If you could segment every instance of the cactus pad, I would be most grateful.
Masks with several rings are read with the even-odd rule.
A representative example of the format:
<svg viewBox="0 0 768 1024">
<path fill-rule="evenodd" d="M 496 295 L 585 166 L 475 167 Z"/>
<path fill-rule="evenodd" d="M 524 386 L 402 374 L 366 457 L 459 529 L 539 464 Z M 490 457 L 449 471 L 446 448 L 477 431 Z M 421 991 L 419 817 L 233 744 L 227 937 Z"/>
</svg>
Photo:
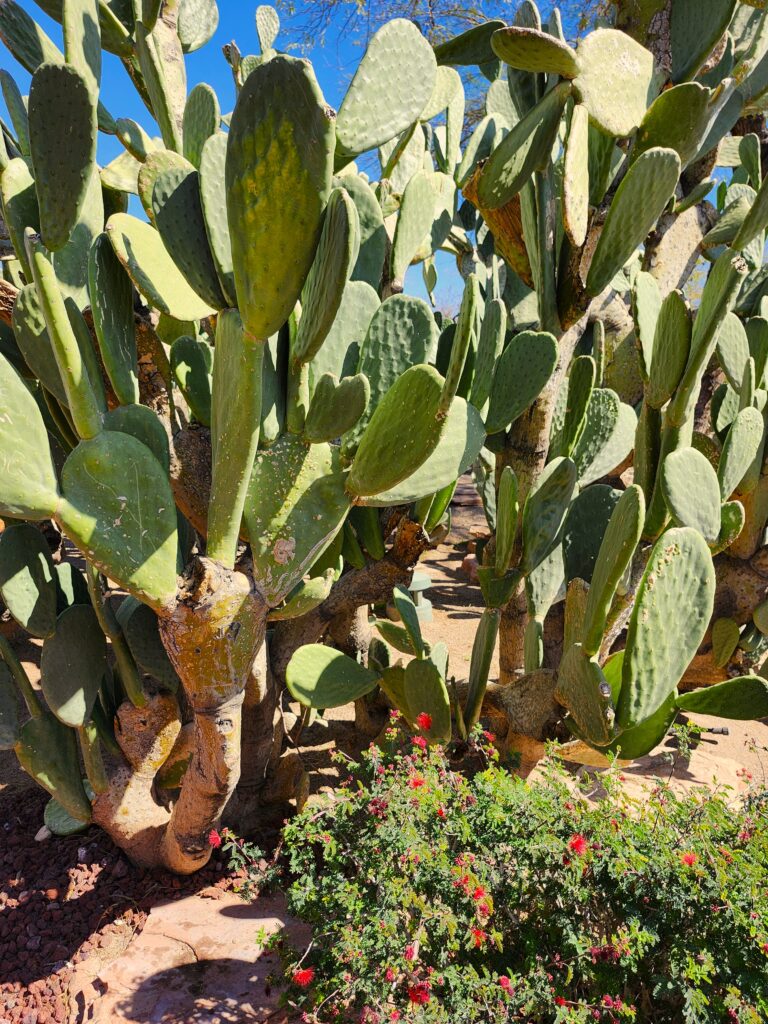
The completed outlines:
<svg viewBox="0 0 768 1024">
<path fill-rule="evenodd" d="M 673 193 L 680 173 L 680 158 L 673 149 L 654 148 L 647 151 L 635 161 L 617 189 L 591 262 L 586 283 L 586 291 L 593 296 L 598 295 L 630 258 L 656 222 Z"/>
<path fill-rule="evenodd" d="M 127 434 L 104 431 L 96 437 L 79 444 L 66 461 L 62 474 L 63 497 L 55 516 L 65 532 L 106 575 L 158 610 L 169 604 L 176 592 L 177 531 L 176 510 L 168 479 L 156 458 L 144 444 Z"/>
<path fill-rule="evenodd" d="M 106 666 L 107 651 L 105 638 L 91 605 L 74 605 L 62 612 L 57 619 L 54 632 L 44 642 L 41 660 L 41 685 L 49 708 L 64 725 L 77 728 L 83 726 L 88 722 Z"/>
<path fill-rule="evenodd" d="M 431 47 L 414 23 L 403 19 L 396 19 L 386 24 L 373 35 L 349 87 L 338 113 L 336 128 L 337 146 L 336 165 L 341 167 L 365 152 L 390 141 L 419 119 L 431 96 L 436 78 L 436 59 Z"/>
<path fill-rule="evenodd" d="M 710 544 L 717 540 L 721 527 L 720 496 L 720 487 L 717 476 L 708 459 L 694 448 L 682 448 L 667 455 L 661 469 L 661 483 L 665 501 L 677 525 L 695 528 Z"/>
<path fill-rule="evenodd" d="M 526 331 L 516 335 L 504 350 L 496 366 L 490 393 L 490 402 L 486 420 L 486 430 L 490 434 L 503 430 L 516 419 L 536 400 L 552 374 L 557 361 L 557 344 L 552 334 Z"/>
<path fill-rule="evenodd" d="M 659 83 L 656 78 L 653 54 L 622 32 L 611 29 L 597 29 L 580 41 L 577 50 L 579 73 L 574 82 L 576 93 L 589 110 L 590 118 L 607 134 L 619 137 L 629 136 L 641 122 L 649 105 L 657 95 Z"/>
<path fill-rule="evenodd" d="M 61 64 L 43 64 L 35 72 L 30 89 L 29 106 L 29 123 L 32 160 L 40 210 L 40 226 L 44 244 L 51 251 L 62 249 L 69 240 L 82 211 L 94 167 L 97 131 L 95 103 L 87 82 L 81 73 L 72 66 Z M 61 130 L 52 130 L 52 123 L 61 126 Z"/>
<path fill-rule="evenodd" d="M 0 535 L 0 595 L 11 615 L 24 628 L 35 637 L 46 637 L 52 633 L 56 624 L 57 602 L 57 591 L 53 565 L 48 544 L 41 532 L 31 525 L 23 523 L 6 527 Z"/>
<path fill-rule="evenodd" d="M 669 698 L 695 654 L 703 638 L 712 613 L 715 589 L 715 573 L 707 543 L 698 531 L 690 528 L 672 528 L 662 535 L 654 547 L 638 591 L 629 627 L 622 676 L 622 685 L 617 708 L 617 723 L 623 728 L 634 726 L 653 715 Z M 668 629 L 669 622 L 674 620 L 678 626 L 673 632 Z M 687 610 L 684 616 L 677 614 L 682 606 Z"/>
<path fill-rule="evenodd" d="M 493 151 L 481 173 L 478 185 L 478 199 L 481 206 L 492 211 L 504 206 L 517 195 L 536 169 L 544 165 L 549 158 L 557 133 L 564 107 L 571 93 L 570 82 L 562 82 L 546 95 L 512 130 Z"/>
<path fill-rule="evenodd" d="M 0 422 L 0 449 L 4 454 L 2 494 L 0 498 L 0 514 L 39 521 L 53 516 L 58 500 L 58 485 L 49 447 L 46 429 L 36 401 L 13 367 L 4 356 L 0 355 L 0 408 L 4 409 Z"/>
<path fill-rule="evenodd" d="M 729 679 L 721 683 L 685 693 L 677 698 L 676 707 L 681 710 L 698 714 L 715 716 L 733 720 L 756 720 L 768 716 L 768 682 L 757 674 Z"/>
<path fill-rule="evenodd" d="M 270 606 L 279 605 L 331 542 L 341 527 L 349 509 L 350 501 L 344 490 L 345 479 L 338 448 L 325 444 L 308 445 L 294 435 L 283 435 L 271 448 L 258 452 L 254 465 L 244 516 L 251 542 L 255 573 Z"/>
<path fill-rule="evenodd" d="M 158 232 L 151 226 L 128 214 L 113 214 L 107 223 L 106 230 L 116 255 L 140 293 L 158 310 L 180 320 L 193 320 L 208 316 L 214 309 L 201 299 L 184 278 L 169 254 Z"/>
<path fill-rule="evenodd" d="M 242 88 L 230 125 L 226 162 L 227 208 L 238 304 L 246 332 L 259 339 L 267 339 L 279 329 L 293 310 L 313 261 L 322 228 L 323 211 L 330 195 L 335 123 L 308 62 L 279 55 L 253 71 Z M 287 250 L 292 256 L 287 260 L 282 256 Z M 280 247 L 274 244 L 275 237 L 281 240 Z"/>
<path fill-rule="evenodd" d="M 293 654 L 286 670 L 286 683 L 291 696 L 305 706 L 320 709 L 339 707 L 358 699 L 373 690 L 380 678 L 377 673 L 359 664 L 348 656 L 332 648 L 319 644 L 308 644 L 300 648 Z"/>
<path fill-rule="evenodd" d="M 509 26 L 495 31 L 491 38 L 491 45 L 496 56 L 512 67 L 520 70 L 541 73 L 555 74 L 565 78 L 575 78 L 579 73 L 579 64 L 574 50 L 562 41 L 546 32 L 515 26 Z"/>
<path fill-rule="evenodd" d="M 341 187 L 332 191 L 325 211 L 320 241 L 302 293 L 302 312 L 292 353 L 294 365 L 307 363 L 317 354 L 333 324 L 341 303 L 345 287 L 357 258 L 359 243 L 359 225 L 356 207 L 348 193 Z"/>
<path fill-rule="evenodd" d="M 434 368 L 422 364 L 410 367 L 392 386 L 376 408 L 364 432 L 350 470 L 347 486 L 348 492 L 357 498 L 374 495 L 392 488 L 417 470 L 437 447 L 444 426 L 438 415 L 444 380 Z"/>
<path fill-rule="evenodd" d="M 327 372 L 317 381 L 305 424 L 304 434 L 307 440 L 313 443 L 320 443 L 338 438 L 355 424 L 363 414 L 367 406 L 370 393 L 370 388 L 366 377 L 362 373 L 340 381 L 333 375 Z"/>
<path fill-rule="evenodd" d="M 75 732 L 64 726 L 51 714 L 46 713 L 42 716 L 30 719 L 22 728 L 14 749 L 22 768 L 40 785 L 56 798 L 71 816 L 88 823 L 91 817 L 91 807 L 82 784 Z"/>
</svg>

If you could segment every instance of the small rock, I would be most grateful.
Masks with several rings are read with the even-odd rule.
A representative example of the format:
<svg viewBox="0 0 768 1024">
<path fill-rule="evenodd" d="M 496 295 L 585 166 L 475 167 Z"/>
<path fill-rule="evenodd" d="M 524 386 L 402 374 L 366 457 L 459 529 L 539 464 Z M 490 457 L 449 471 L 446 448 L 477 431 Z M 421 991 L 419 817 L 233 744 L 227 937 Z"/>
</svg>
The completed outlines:
<svg viewBox="0 0 768 1024">
<path fill-rule="evenodd" d="M 478 558 L 474 555 L 468 555 L 463 560 L 461 566 L 461 572 L 468 578 L 470 582 L 474 583 L 478 581 Z"/>
<path fill-rule="evenodd" d="M 52 833 L 48 827 L 44 825 L 39 829 L 34 838 L 36 842 L 41 842 L 46 841 L 52 838 Z"/>
<path fill-rule="evenodd" d="M 53 887 L 45 890 L 44 896 L 50 901 L 58 901 L 60 894 L 58 888 Z"/>
</svg>

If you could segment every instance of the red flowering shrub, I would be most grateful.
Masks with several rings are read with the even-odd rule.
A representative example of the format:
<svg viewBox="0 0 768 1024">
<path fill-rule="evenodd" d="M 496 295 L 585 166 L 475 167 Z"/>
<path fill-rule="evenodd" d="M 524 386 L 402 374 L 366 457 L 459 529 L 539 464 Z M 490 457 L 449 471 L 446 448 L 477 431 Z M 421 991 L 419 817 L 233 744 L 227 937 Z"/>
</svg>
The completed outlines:
<svg viewBox="0 0 768 1024">
<path fill-rule="evenodd" d="M 721 796 L 703 793 L 678 798 L 661 783 L 641 806 L 630 803 L 613 776 L 604 777 L 609 796 L 596 806 L 572 793 L 555 767 L 546 778 L 530 785 L 504 771 L 482 737 L 471 741 L 475 758 L 486 765 L 470 777 L 451 770 L 442 748 L 413 746 L 386 754 L 373 747 L 327 807 L 310 806 L 284 828 L 290 872 L 289 909 L 313 925 L 312 947 L 294 952 L 283 939 L 278 945 L 288 983 L 286 998 L 308 1024 L 383 1024 L 399 1020 L 413 1024 L 709 1024 L 725 1021 L 758 1024 L 768 1019 L 768 798 L 751 797 L 743 809 Z M 310 985 L 301 981 L 314 968 Z"/>
</svg>

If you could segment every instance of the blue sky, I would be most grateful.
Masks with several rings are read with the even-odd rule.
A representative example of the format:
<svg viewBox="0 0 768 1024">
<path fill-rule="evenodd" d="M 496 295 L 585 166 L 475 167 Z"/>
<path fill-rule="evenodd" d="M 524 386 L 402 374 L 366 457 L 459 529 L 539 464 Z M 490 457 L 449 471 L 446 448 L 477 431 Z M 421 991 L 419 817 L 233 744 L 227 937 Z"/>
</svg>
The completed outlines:
<svg viewBox="0 0 768 1024">
<path fill-rule="evenodd" d="M 230 69 L 221 53 L 223 45 L 234 40 L 243 55 L 259 52 L 254 16 L 256 5 L 248 0 L 219 0 L 220 22 L 213 39 L 200 50 L 187 56 L 188 89 L 203 81 L 212 85 L 218 94 L 223 112 L 231 110 L 235 100 L 235 93 Z M 342 31 L 344 15 L 330 25 L 322 43 L 308 53 L 327 101 L 336 109 L 340 105 L 346 87 L 363 52 L 363 46 L 356 32 Z M 102 76 L 102 99 L 114 117 L 130 117 L 143 125 L 150 135 L 159 134 L 118 58 L 105 52 Z M 439 253 L 437 261 L 438 273 L 437 306 L 451 310 L 458 306 L 461 284 L 452 256 Z M 32 0 L 17 0 L 20 4 L 45 30 L 62 49 L 60 26 L 46 15 Z M 23 94 L 28 94 L 30 77 L 10 56 L 1 43 L 2 65 L 13 74 Z M 119 140 L 100 134 L 99 161 L 106 164 L 123 150 Z M 409 269 L 406 281 L 406 291 L 426 297 L 420 266 Z M 278 49 L 286 49 L 293 41 L 289 21 L 284 20 L 277 42 Z"/>
</svg>

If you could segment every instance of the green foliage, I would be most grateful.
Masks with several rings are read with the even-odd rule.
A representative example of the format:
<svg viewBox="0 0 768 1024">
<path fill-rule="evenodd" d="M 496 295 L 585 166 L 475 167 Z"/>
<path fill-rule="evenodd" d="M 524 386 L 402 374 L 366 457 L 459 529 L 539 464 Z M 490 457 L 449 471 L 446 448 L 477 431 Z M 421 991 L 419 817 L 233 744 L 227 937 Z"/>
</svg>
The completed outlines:
<svg viewBox="0 0 768 1024">
<path fill-rule="evenodd" d="M 757 793 L 743 810 L 723 796 L 699 794 L 679 798 L 661 785 L 638 803 L 623 795 L 615 776 L 604 776 L 609 796 L 595 805 L 566 785 L 564 777 L 551 765 L 542 779 L 528 785 L 490 760 L 484 743 L 471 742 L 477 770 L 470 779 L 451 771 L 441 750 L 398 750 L 393 731 L 385 753 L 374 748 L 351 770 L 352 781 L 329 802 L 296 816 L 284 831 L 291 911 L 313 927 L 312 947 L 295 950 L 279 935 L 274 945 L 282 959 L 289 998 L 314 1022 L 387 1019 L 416 1012 L 423 1021 L 496 1024 L 522 1018 L 533 1023 L 652 1020 L 665 1024 L 718 1022 L 729 1019 L 756 1022 L 766 1014 L 768 917 L 765 895 L 768 831 L 764 798 Z"/>
</svg>

